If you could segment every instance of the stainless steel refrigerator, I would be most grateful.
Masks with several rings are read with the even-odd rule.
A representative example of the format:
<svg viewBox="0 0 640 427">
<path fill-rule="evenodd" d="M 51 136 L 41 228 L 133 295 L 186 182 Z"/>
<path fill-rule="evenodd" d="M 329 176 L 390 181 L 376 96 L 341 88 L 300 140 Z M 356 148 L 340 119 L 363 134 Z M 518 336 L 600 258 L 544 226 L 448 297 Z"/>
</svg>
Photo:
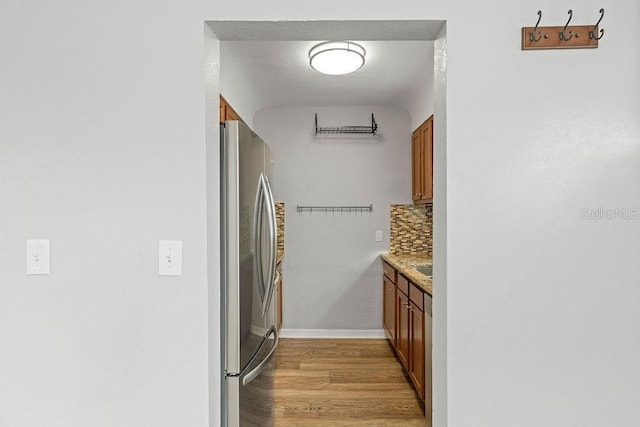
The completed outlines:
<svg viewBox="0 0 640 427">
<path fill-rule="evenodd" d="M 272 154 L 268 146 L 241 121 L 226 121 L 221 127 L 221 276 L 223 364 L 222 425 L 227 427 L 268 426 L 273 425 L 273 372 L 275 368 L 275 353 L 278 343 L 278 333 L 276 325 L 276 301 L 273 297 L 276 277 L 277 235 L 275 208 L 269 180 L 272 169 Z"/>
</svg>

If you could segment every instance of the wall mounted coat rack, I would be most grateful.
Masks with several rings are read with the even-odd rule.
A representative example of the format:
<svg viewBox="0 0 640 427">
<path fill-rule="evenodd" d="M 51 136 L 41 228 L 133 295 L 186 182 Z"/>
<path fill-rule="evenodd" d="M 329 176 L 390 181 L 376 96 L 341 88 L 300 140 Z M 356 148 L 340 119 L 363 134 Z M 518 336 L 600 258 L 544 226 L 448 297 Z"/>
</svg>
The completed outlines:
<svg viewBox="0 0 640 427">
<path fill-rule="evenodd" d="M 564 26 L 560 26 L 538 27 L 542 18 L 542 10 L 537 11 L 538 19 L 535 27 L 526 27 L 522 28 L 522 50 L 560 49 L 583 48 L 598 48 L 598 41 L 604 36 L 604 29 L 599 29 L 599 25 L 603 18 L 604 14 L 604 9 L 599 9 L 600 17 L 594 25 L 570 26 L 573 15 L 571 8 L 568 12 L 569 18 Z"/>
</svg>

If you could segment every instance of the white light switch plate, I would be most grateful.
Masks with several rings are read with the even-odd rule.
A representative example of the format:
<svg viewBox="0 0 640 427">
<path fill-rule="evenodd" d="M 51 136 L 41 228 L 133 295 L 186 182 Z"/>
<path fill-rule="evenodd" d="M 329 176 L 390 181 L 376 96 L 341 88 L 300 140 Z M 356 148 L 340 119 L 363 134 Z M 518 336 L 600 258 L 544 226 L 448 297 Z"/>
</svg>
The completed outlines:
<svg viewBox="0 0 640 427">
<path fill-rule="evenodd" d="M 381 242 L 382 240 L 382 230 L 376 230 L 375 235 L 376 242 Z"/>
<path fill-rule="evenodd" d="M 27 267 L 26 275 L 46 275 L 50 274 L 49 253 L 49 240 L 27 240 L 26 245 Z"/>
<path fill-rule="evenodd" d="M 182 276 L 182 241 L 159 240 L 159 276 Z"/>
</svg>

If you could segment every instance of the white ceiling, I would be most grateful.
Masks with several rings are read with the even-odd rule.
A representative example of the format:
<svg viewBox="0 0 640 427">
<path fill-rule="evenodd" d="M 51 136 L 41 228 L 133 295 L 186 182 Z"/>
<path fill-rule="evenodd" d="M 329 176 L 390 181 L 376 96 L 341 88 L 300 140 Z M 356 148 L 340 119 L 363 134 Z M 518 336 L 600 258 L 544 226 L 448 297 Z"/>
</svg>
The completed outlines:
<svg viewBox="0 0 640 427">
<path fill-rule="evenodd" d="M 316 44 L 327 39 L 299 41 L 259 41 L 255 40 L 233 41 L 221 41 L 221 80 L 223 88 L 226 79 L 241 80 L 250 84 L 252 90 L 258 93 L 263 107 L 273 106 L 324 105 L 393 105 L 403 107 L 409 94 L 431 74 L 433 69 L 433 40 L 411 40 L 375 41 L 350 38 L 361 45 L 367 50 L 365 66 L 351 74 L 340 76 L 323 75 L 309 67 L 308 51 Z"/>
</svg>

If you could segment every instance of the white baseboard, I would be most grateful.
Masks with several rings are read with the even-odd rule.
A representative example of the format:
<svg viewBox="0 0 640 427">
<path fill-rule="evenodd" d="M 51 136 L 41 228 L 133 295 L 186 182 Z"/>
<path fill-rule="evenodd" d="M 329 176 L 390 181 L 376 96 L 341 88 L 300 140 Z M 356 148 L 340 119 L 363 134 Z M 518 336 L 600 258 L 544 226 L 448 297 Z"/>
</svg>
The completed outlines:
<svg viewBox="0 0 640 427">
<path fill-rule="evenodd" d="M 336 330 L 322 329 L 282 329 L 280 332 L 280 337 L 285 338 L 320 338 L 343 339 L 382 339 L 386 338 L 384 330 L 360 330 L 340 329 Z"/>
</svg>

